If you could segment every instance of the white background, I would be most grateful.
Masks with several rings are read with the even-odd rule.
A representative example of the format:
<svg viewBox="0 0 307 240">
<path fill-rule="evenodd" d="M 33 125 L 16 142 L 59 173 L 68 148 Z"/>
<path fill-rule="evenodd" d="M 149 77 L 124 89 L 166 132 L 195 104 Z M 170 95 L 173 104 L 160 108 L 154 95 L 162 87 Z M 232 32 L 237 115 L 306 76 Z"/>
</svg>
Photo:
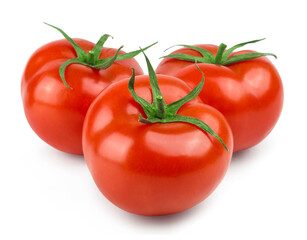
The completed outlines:
<svg viewBox="0 0 307 240">
<path fill-rule="evenodd" d="M 137 239 L 137 235 L 144 235 L 141 239 L 182 239 L 217 239 L 307 239 L 307 171 L 306 142 L 307 128 L 306 104 L 307 100 L 306 53 L 306 8 L 303 1 L 294 0 L 290 1 L 191 1 L 132 1 L 34 1 L 4 1 L 0 2 L 1 46 L 0 65 L 1 69 L 0 102 L 1 106 L 0 131 L 1 140 L 0 191 L 0 239 L 84 239 L 112 239 L 121 234 L 123 239 Z M 66 154 L 53 149 L 38 138 L 29 126 L 24 115 L 20 93 L 21 76 L 25 65 L 32 52 L 45 43 L 62 38 L 57 31 L 43 24 L 43 21 L 60 27 L 72 37 L 80 37 L 96 42 L 102 34 L 108 33 L 116 37 L 107 41 L 106 46 L 117 47 L 124 43 L 126 52 L 159 40 L 158 45 L 146 51 L 155 68 L 166 48 L 172 45 L 182 43 L 188 44 L 207 43 L 219 44 L 223 42 L 230 46 L 240 42 L 266 37 L 265 41 L 246 47 L 254 50 L 275 53 L 279 58 L 271 60 L 279 71 L 284 84 L 285 96 L 284 108 L 279 121 L 272 133 L 259 145 L 249 150 L 235 154 L 229 169 L 222 183 L 209 198 L 194 208 L 179 214 L 161 217 L 142 217 L 124 212 L 107 201 L 94 184 L 83 157 Z M 137 58 L 146 73 L 146 66 L 142 55 Z"/>
</svg>

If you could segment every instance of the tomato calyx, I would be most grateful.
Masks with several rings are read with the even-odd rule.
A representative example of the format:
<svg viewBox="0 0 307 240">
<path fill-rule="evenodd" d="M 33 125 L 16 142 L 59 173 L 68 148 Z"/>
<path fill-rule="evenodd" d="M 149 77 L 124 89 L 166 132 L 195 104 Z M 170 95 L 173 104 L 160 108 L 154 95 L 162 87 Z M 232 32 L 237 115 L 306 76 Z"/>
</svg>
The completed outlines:
<svg viewBox="0 0 307 240">
<path fill-rule="evenodd" d="M 209 51 L 200 47 L 189 45 L 181 44 L 172 46 L 164 51 L 166 51 L 171 48 L 177 46 L 185 47 L 196 51 L 200 53 L 203 57 L 198 57 L 180 53 L 176 53 L 160 57 L 162 58 L 169 58 L 188 61 L 194 62 L 196 61 L 200 63 L 206 63 L 226 66 L 235 63 L 250 60 L 264 56 L 272 56 L 276 58 L 278 57 L 272 53 L 264 53 L 254 52 L 236 55 L 229 57 L 231 53 L 235 50 L 248 44 L 255 43 L 264 40 L 265 38 L 262 39 L 259 39 L 241 43 L 234 46 L 226 50 L 227 45 L 223 43 L 219 45 L 216 56 L 215 56 Z"/>
<path fill-rule="evenodd" d="M 195 62 L 195 64 L 198 69 L 202 74 L 202 80 L 189 94 L 182 98 L 176 101 L 169 104 L 166 104 L 162 94 L 159 87 L 157 77 L 151 64 L 144 52 L 143 51 L 147 64 L 148 70 L 150 83 L 152 91 L 153 100 L 152 104 L 148 102 L 144 99 L 137 95 L 134 88 L 135 78 L 135 71 L 132 67 L 133 74 L 129 81 L 128 86 L 130 92 L 136 102 L 140 104 L 148 118 L 144 118 L 140 113 L 139 118 L 139 122 L 147 124 L 162 123 L 183 122 L 192 124 L 198 127 L 204 131 L 208 133 L 217 138 L 227 151 L 229 151 L 227 147 L 224 143 L 222 139 L 205 123 L 199 119 L 193 117 L 178 115 L 177 113 L 180 108 L 186 103 L 190 101 L 196 97 L 200 92 L 204 84 L 204 74 L 199 68 Z"/>
<path fill-rule="evenodd" d="M 143 50 L 137 50 L 127 53 L 119 55 L 118 56 L 119 52 L 124 46 L 119 47 L 114 55 L 114 56 L 103 59 L 99 59 L 100 54 L 102 50 L 104 44 L 109 37 L 113 38 L 111 35 L 107 34 L 102 35 L 92 50 L 87 53 L 71 38 L 61 29 L 57 27 L 47 23 L 45 24 L 54 28 L 60 32 L 69 42 L 74 48 L 78 57 L 74 59 L 70 59 L 66 61 L 60 66 L 59 71 L 62 80 L 66 87 L 72 89 L 67 83 L 65 79 L 65 71 L 67 67 L 71 64 L 75 63 L 84 65 L 98 70 L 105 69 L 109 68 L 115 61 L 118 61 L 132 58 L 139 54 Z M 157 43 L 156 42 L 142 49 L 146 50 Z"/>
</svg>

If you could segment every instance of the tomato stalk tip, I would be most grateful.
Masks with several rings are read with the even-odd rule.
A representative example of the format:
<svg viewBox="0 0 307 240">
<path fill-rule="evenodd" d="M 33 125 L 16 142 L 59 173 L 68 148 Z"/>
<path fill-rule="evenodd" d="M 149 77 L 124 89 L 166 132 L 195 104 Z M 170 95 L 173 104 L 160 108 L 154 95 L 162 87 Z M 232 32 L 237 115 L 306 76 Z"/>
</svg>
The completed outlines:
<svg viewBox="0 0 307 240">
<path fill-rule="evenodd" d="M 95 55 L 93 50 L 91 50 L 88 52 L 87 59 L 87 63 L 91 65 L 94 65 L 95 63 Z"/>
<path fill-rule="evenodd" d="M 156 97 L 158 110 L 157 114 L 157 118 L 158 117 L 162 119 L 164 118 L 166 113 L 165 108 L 165 104 L 163 100 L 163 96 L 161 95 L 159 95 Z"/>
<path fill-rule="evenodd" d="M 222 59 L 224 51 L 227 47 L 227 45 L 223 43 L 219 46 L 215 59 L 215 62 L 214 63 L 218 65 L 220 65 L 222 63 Z"/>
</svg>

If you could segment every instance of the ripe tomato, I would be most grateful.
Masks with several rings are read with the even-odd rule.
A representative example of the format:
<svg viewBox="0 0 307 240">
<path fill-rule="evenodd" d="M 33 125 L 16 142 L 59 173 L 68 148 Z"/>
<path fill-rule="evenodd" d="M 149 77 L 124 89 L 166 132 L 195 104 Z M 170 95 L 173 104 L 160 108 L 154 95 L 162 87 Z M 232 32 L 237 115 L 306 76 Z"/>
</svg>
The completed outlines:
<svg viewBox="0 0 307 240">
<path fill-rule="evenodd" d="M 76 43 L 84 52 L 84 55 L 94 48 L 95 44 L 86 40 L 80 39 L 71 40 L 68 36 L 66 41 L 66 39 L 51 42 L 38 49 L 30 58 L 27 64 L 22 78 L 21 91 L 25 114 L 30 125 L 37 135 L 46 142 L 57 149 L 68 153 L 77 154 L 82 154 L 82 128 L 85 115 L 91 103 L 100 92 L 103 89 L 111 83 L 123 78 L 131 75 L 131 67 L 136 68 L 136 74 L 144 74 L 138 63 L 133 59 L 129 59 L 113 62 L 111 66 L 106 69 L 97 69 L 90 66 L 77 63 L 73 63 L 66 67 L 65 76 L 67 83 L 72 89 L 65 86 L 60 76 L 59 71 L 63 63 L 70 59 L 79 59 L 78 50 L 72 44 Z M 116 55 L 117 49 L 103 47 L 99 42 L 102 49 L 96 49 L 96 53 L 100 60 L 110 58 Z M 119 50 L 118 57 L 125 53 Z"/>
<path fill-rule="evenodd" d="M 160 215 L 176 213 L 190 208 L 205 199 L 217 186 L 225 174 L 231 159 L 233 143 L 230 127 L 222 114 L 210 106 L 203 104 L 201 100 L 197 98 L 183 105 L 177 113 L 180 115 L 194 117 L 208 124 L 223 140 L 229 151 L 225 150 L 222 144 L 215 138 L 194 125 L 184 122 L 175 122 L 169 123 L 161 122 L 147 123 L 143 120 L 147 115 L 142 107 L 134 99 L 128 91 L 128 79 L 113 84 L 104 89 L 94 101 L 90 107 L 85 119 L 83 131 L 83 149 L 86 162 L 96 184 L 102 193 L 115 205 L 131 213 L 142 215 Z M 188 94 L 191 90 L 184 82 L 171 76 L 157 75 L 158 80 L 161 91 L 167 104 L 178 100 Z M 136 76 L 135 91 L 139 96 L 149 102 L 153 102 L 154 86 L 149 84 L 149 76 Z"/>
<path fill-rule="evenodd" d="M 157 74 L 165 74 L 177 77 L 185 81 L 191 87 L 195 87 L 200 80 L 201 74 L 195 66 L 194 61 L 198 61 L 199 68 L 204 72 L 206 79 L 204 87 L 199 96 L 207 104 L 212 106 L 220 111 L 227 119 L 232 129 L 234 140 L 234 152 L 249 148 L 257 144 L 265 138 L 271 131 L 275 125 L 281 113 L 283 102 L 283 88 L 280 76 L 274 66 L 264 55 L 273 55 L 271 54 L 256 53 L 252 51 L 242 51 L 229 53 L 234 49 L 260 40 L 256 40 L 250 42 L 239 44 L 229 51 L 220 51 L 220 58 L 225 62 L 216 63 L 217 54 L 219 47 L 214 45 L 201 45 L 189 46 L 180 49 L 174 52 L 161 61 L 156 70 Z M 173 56 L 178 59 L 171 59 L 173 54 L 178 54 Z M 227 52 L 230 56 L 223 56 Z M 201 49 L 205 49 L 203 53 Z"/>
</svg>

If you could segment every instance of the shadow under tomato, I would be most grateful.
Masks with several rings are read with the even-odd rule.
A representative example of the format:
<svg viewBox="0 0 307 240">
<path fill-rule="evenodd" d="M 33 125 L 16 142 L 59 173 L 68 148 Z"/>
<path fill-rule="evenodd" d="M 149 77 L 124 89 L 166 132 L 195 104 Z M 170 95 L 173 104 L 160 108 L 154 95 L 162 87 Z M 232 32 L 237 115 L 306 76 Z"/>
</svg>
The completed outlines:
<svg viewBox="0 0 307 240">
<path fill-rule="evenodd" d="M 249 159 L 253 154 L 255 154 L 256 151 L 257 153 L 257 147 L 253 148 L 252 148 L 244 150 L 234 153 L 232 157 L 232 162 L 230 163 L 244 161 Z"/>
<path fill-rule="evenodd" d="M 71 154 L 60 151 L 48 145 L 49 144 L 41 143 L 44 145 L 40 147 L 40 150 L 43 154 L 49 156 L 47 157 L 53 160 L 51 161 L 59 162 L 60 166 L 62 164 L 84 165 L 85 167 L 86 163 L 84 159 L 84 156 L 82 155 Z"/>
<path fill-rule="evenodd" d="M 267 154 L 272 151 L 272 148 L 274 144 L 270 139 L 264 139 L 266 140 L 253 147 L 252 148 L 240 151 L 233 154 L 232 159 L 230 165 L 230 169 L 239 169 L 237 170 L 244 168 L 244 166 L 249 167 L 250 167 L 250 164 L 254 164 L 256 160 L 257 161 L 260 161 Z"/>
<path fill-rule="evenodd" d="M 173 214 L 157 216 L 142 216 L 133 214 L 129 214 L 129 216 L 130 220 L 134 221 L 137 225 L 142 225 L 143 227 L 147 227 L 152 230 L 152 227 L 157 227 L 158 229 L 159 230 L 168 229 L 173 226 L 178 228 L 180 223 L 188 221 L 192 218 L 194 218 L 198 215 L 205 215 L 207 210 L 205 209 L 210 208 L 211 200 L 214 201 L 214 197 L 210 197 L 201 203 L 185 211 Z"/>
</svg>

